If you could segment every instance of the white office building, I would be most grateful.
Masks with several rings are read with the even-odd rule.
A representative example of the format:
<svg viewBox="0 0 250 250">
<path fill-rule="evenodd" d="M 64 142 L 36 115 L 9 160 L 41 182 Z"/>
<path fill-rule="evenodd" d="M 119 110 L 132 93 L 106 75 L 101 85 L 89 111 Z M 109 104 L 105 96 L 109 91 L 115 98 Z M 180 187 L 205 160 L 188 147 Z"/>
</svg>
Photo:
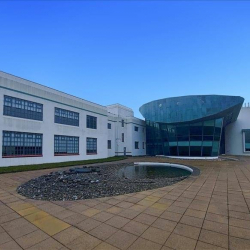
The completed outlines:
<svg viewBox="0 0 250 250">
<path fill-rule="evenodd" d="M 137 156 L 146 154 L 146 137 L 145 122 L 135 117 L 133 112 L 130 108 L 117 104 L 106 106 L 99 105 L 64 93 L 36 83 L 5 73 L 0 71 L 0 144 L 0 166 L 7 166 L 35 164 L 103 158 L 120 155 L 124 155 Z"/>
</svg>

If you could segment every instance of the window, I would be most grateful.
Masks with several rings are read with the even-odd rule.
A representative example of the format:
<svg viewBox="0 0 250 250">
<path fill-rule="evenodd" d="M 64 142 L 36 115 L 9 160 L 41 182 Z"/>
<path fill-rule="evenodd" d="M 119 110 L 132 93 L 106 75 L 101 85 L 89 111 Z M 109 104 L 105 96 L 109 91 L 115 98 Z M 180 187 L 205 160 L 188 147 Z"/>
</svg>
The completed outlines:
<svg viewBox="0 0 250 250">
<path fill-rule="evenodd" d="M 121 123 L 122 127 L 124 127 L 124 120 L 122 120 Z"/>
<path fill-rule="evenodd" d="M 135 141 L 135 149 L 139 149 L 139 142 L 137 141 Z"/>
<path fill-rule="evenodd" d="M 86 123 L 87 128 L 96 129 L 97 129 L 97 117 L 92 116 L 88 115 L 87 116 L 87 125 Z"/>
<path fill-rule="evenodd" d="M 143 149 L 145 149 L 145 142 L 143 142 Z"/>
<path fill-rule="evenodd" d="M 17 98 L 4 95 L 4 107 L 3 114 L 7 116 L 29 119 L 42 121 L 43 119 L 43 105 L 38 103 L 33 102 Z"/>
<path fill-rule="evenodd" d="M 97 138 L 88 138 L 87 136 L 86 140 L 87 148 L 86 152 L 87 150 L 87 154 L 97 154 Z"/>
<path fill-rule="evenodd" d="M 70 136 L 56 135 L 54 137 L 54 155 L 74 155 L 79 154 L 79 137 Z"/>
<path fill-rule="evenodd" d="M 136 126 L 134 126 L 134 131 L 138 132 L 138 129 L 140 129 Z"/>
<path fill-rule="evenodd" d="M 250 151 L 250 131 L 246 131 L 244 132 L 245 136 L 245 151 Z"/>
<path fill-rule="evenodd" d="M 124 133 L 122 133 L 122 142 L 124 142 Z"/>
<path fill-rule="evenodd" d="M 63 109 L 55 107 L 55 123 L 70 125 L 75 126 L 79 126 L 79 113 Z"/>
<path fill-rule="evenodd" d="M 28 133 L 21 132 L 3 131 L 2 153 L 2 157 L 15 157 L 36 156 L 42 156 L 42 142 L 43 136 L 42 134 Z"/>
<path fill-rule="evenodd" d="M 111 140 L 108 140 L 108 149 L 111 149 Z"/>
<path fill-rule="evenodd" d="M 111 129 L 111 123 L 108 123 L 108 127 L 107 125 L 108 129 Z"/>
</svg>

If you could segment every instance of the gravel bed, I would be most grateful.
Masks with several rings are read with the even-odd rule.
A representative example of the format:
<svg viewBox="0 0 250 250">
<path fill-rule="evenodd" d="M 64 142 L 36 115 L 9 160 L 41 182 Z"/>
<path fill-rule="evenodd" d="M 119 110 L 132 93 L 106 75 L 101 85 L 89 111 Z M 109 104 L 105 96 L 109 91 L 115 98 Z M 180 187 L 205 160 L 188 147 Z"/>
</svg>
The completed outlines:
<svg viewBox="0 0 250 250">
<path fill-rule="evenodd" d="M 68 170 L 66 171 L 59 171 L 50 173 L 31 180 L 23 184 L 16 189 L 18 193 L 28 198 L 40 200 L 51 200 L 55 201 L 62 200 L 77 200 L 95 198 L 114 196 L 153 189 L 171 185 L 188 177 L 189 176 L 184 176 L 171 178 L 137 179 L 129 179 L 118 176 L 117 171 L 123 167 L 133 165 L 133 163 L 127 163 L 121 164 L 109 164 L 98 167 L 88 167 L 97 172 L 85 173 L 75 173 Z"/>
</svg>

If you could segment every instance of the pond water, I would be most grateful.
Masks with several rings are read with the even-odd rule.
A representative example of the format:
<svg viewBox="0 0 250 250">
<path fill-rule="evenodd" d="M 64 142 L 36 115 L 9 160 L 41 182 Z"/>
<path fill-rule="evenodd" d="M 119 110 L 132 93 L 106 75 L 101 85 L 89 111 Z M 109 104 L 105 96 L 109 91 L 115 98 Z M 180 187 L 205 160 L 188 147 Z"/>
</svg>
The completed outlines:
<svg viewBox="0 0 250 250">
<path fill-rule="evenodd" d="M 135 165 L 137 166 L 131 165 L 133 166 L 127 166 L 122 168 L 118 170 L 118 176 L 121 177 L 131 179 L 145 179 L 166 178 L 172 178 L 186 176 L 188 176 L 192 173 L 187 170 L 182 169 L 173 167 L 165 166 L 159 166 L 155 165 L 153 166 Z"/>
</svg>

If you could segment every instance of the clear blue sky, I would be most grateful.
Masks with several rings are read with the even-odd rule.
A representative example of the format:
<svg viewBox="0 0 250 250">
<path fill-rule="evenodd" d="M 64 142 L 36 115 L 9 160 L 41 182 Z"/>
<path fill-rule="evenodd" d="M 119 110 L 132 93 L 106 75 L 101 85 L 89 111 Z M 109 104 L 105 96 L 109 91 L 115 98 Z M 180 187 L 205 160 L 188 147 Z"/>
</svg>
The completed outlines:
<svg viewBox="0 0 250 250">
<path fill-rule="evenodd" d="M 133 109 L 136 116 L 141 117 L 138 109 L 143 104 L 152 100 L 174 96 L 201 94 L 212 94 L 241 95 L 250 103 L 250 1 L 207 1 L 203 2 L 189 1 L 91 1 L 72 1 L 38 2 L 26 1 L 1 1 L 0 6 L 0 70 L 28 79 L 102 105 L 120 103 Z"/>
</svg>

